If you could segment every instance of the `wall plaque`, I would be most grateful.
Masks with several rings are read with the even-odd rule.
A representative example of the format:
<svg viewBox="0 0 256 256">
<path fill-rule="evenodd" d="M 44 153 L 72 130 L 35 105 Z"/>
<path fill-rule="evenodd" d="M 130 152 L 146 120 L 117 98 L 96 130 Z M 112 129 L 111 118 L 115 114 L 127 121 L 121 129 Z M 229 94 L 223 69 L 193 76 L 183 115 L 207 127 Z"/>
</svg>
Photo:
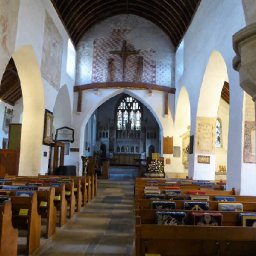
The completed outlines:
<svg viewBox="0 0 256 256">
<path fill-rule="evenodd" d="M 200 155 L 198 155 L 197 158 L 197 162 L 200 163 L 206 164 L 210 164 L 210 156 Z"/>
<path fill-rule="evenodd" d="M 56 131 L 55 140 L 57 141 L 72 142 L 70 143 L 74 142 L 74 129 L 67 127 L 63 127 L 56 129 Z"/>
<path fill-rule="evenodd" d="M 255 141 L 256 139 L 255 133 L 256 135 L 256 126 L 254 121 L 245 121 L 244 126 L 244 138 L 243 157 L 243 162 L 246 163 L 256 163 L 256 155 L 255 151 L 256 145 Z"/>
<path fill-rule="evenodd" d="M 163 153 L 166 154 L 173 154 L 173 137 L 163 137 Z"/>
<path fill-rule="evenodd" d="M 174 146 L 173 149 L 173 157 L 175 157 L 179 158 L 181 155 L 181 147 L 179 146 Z"/>
<path fill-rule="evenodd" d="M 196 152 L 199 153 L 209 154 L 214 153 L 215 149 L 215 134 L 216 118 L 198 117 L 197 118 L 196 138 Z"/>
</svg>

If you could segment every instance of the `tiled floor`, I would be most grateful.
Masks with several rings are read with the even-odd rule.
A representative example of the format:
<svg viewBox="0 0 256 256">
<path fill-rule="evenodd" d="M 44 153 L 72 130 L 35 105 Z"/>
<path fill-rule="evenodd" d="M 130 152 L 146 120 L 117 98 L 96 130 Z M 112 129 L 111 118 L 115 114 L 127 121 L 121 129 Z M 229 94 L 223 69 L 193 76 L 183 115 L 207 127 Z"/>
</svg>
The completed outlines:
<svg viewBox="0 0 256 256">
<path fill-rule="evenodd" d="M 62 228 L 58 228 L 55 236 L 44 243 L 36 254 L 36 255 L 49 256 L 72 256 L 78 256 L 82 255 L 91 256 L 103 256 L 107 255 L 112 256 L 132 256 L 134 248 L 134 199 L 133 194 L 134 182 L 132 179 L 126 180 L 99 180 L 97 197 L 77 214 Z"/>
</svg>

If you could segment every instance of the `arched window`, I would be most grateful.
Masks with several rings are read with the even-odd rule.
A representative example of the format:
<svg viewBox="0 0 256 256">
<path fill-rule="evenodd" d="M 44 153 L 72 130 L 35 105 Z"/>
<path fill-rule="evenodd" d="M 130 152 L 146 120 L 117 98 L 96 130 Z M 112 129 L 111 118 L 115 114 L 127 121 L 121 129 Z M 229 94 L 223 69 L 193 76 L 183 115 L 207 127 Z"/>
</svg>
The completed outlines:
<svg viewBox="0 0 256 256">
<path fill-rule="evenodd" d="M 218 118 L 216 120 L 216 136 L 215 147 L 220 148 L 222 147 L 222 125 L 221 120 L 222 119 Z"/>
<path fill-rule="evenodd" d="M 117 108 L 116 117 L 117 115 L 117 130 L 141 130 L 141 116 L 142 118 L 141 110 L 141 106 L 139 102 L 137 100 L 130 96 L 126 95 L 120 102 Z"/>
</svg>

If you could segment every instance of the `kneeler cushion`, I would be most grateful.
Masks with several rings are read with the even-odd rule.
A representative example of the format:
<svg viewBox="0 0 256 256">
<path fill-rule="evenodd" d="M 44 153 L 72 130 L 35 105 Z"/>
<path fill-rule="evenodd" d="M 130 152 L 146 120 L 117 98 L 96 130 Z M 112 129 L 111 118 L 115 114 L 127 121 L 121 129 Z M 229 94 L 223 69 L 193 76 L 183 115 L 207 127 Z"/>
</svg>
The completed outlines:
<svg viewBox="0 0 256 256">
<path fill-rule="evenodd" d="M 220 213 L 216 213 L 206 212 L 208 213 L 203 212 L 203 213 L 198 212 L 194 212 L 192 213 L 193 219 L 193 224 L 196 225 L 213 226 L 221 226 L 222 224 L 223 215 Z"/>
<path fill-rule="evenodd" d="M 164 211 L 160 212 L 159 210 L 157 213 L 156 211 L 157 223 L 157 224 L 166 225 L 183 225 L 185 224 L 185 220 L 186 214 L 185 212 L 175 212 L 167 211 L 169 212 Z"/>
<path fill-rule="evenodd" d="M 200 211 L 209 210 L 209 203 L 206 201 L 185 201 L 184 204 L 184 209 L 187 210 Z"/>
<path fill-rule="evenodd" d="M 242 213 L 243 209 L 243 204 L 241 203 L 218 203 L 218 210 L 221 211 L 235 211 L 237 212 L 241 211 Z"/>
</svg>

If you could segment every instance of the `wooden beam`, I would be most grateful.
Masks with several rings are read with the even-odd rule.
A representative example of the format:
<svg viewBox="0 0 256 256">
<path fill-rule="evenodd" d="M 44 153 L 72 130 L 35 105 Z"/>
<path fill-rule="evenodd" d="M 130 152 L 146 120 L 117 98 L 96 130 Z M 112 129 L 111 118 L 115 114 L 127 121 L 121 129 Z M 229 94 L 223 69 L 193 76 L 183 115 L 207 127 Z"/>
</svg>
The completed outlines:
<svg viewBox="0 0 256 256">
<path fill-rule="evenodd" d="M 168 115 L 168 105 L 169 107 L 168 100 L 168 93 L 165 93 L 164 106 L 164 114 L 167 115 Z"/>
<path fill-rule="evenodd" d="M 172 94 L 175 94 L 176 89 L 172 87 L 163 86 L 155 84 L 145 83 L 141 83 L 121 82 L 106 82 L 104 83 L 96 83 L 86 84 L 78 86 L 74 86 L 74 92 L 79 92 L 85 90 L 98 89 L 102 89 L 121 88 L 142 89 L 149 90 L 149 91 L 152 90 L 164 92 Z"/>
<path fill-rule="evenodd" d="M 79 90 L 78 93 L 78 97 L 77 108 L 77 112 L 81 112 L 82 110 L 82 100 L 83 94 L 82 90 Z"/>
</svg>

